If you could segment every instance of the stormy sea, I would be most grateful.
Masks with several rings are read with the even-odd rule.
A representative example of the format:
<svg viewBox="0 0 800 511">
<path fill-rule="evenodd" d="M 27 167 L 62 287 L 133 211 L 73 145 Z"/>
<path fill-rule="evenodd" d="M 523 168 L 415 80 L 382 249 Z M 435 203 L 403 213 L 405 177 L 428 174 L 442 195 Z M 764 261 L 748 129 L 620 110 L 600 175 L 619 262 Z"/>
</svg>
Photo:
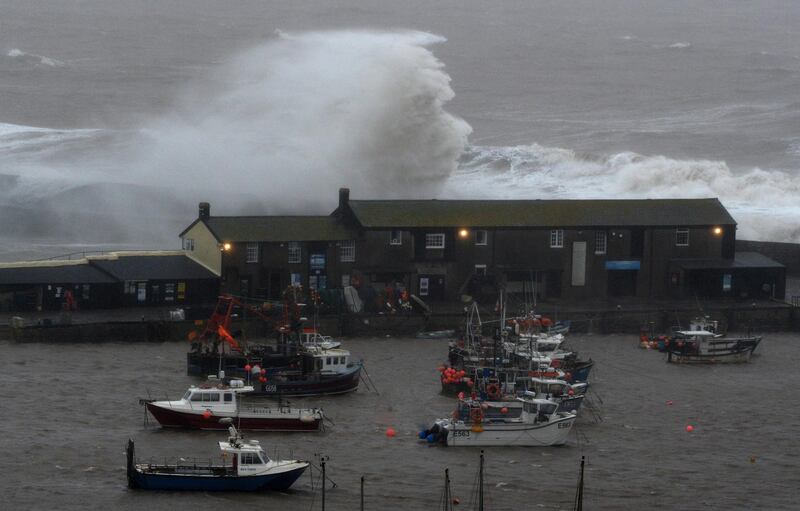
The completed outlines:
<svg viewBox="0 0 800 511">
<path fill-rule="evenodd" d="M 719 197 L 739 221 L 738 238 L 800 242 L 800 31 L 800 3 L 774 0 L 764 2 L 680 0 L 645 4 L 630 0 L 551 2 L 508 1 L 494 7 L 483 2 L 292 2 L 181 0 L 142 3 L 119 0 L 60 2 L 5 0 L 0 33 L 0 260 L 52 256 L 73 251 L 112 248 L 177 248 L 177 234 L 195 217 L 197 201 L 211 201 L 213 214 L 329 213 L 335 207 L 337 187 L 348 186 L 354 198 L 564 198 Z"/>
</svg>

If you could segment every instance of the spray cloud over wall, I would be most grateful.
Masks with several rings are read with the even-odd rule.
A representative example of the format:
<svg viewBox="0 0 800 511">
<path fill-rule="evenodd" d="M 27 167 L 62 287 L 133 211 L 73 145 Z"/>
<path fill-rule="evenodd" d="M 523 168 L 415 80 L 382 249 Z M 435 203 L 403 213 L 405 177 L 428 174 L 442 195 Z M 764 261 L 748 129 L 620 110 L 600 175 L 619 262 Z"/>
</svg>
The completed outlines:
<svg viewBox="0 0 800 511">
<path fill-rule="evenodd" d="M 297 212 L 299 207 L 309 212 L 328 213 L 337 198 L 332 190 L 344 185 L 352 187 L 354 195 L 364 197 L 435 197 L 456 166 L 471 130 L 468 124 L 444 111 L 444 104 L 454 96 L 442 64 L 426 46 L 443 41 L 442 37 L 420 32 L 389 32 L 345 31 L 278 35 L 276 39 L 243 54 L 215 74 L 211 89 L 191 91 L 178 113 L 154 124 L 148 131 L 153 140 L 135 171 L 174 187 L 185 185 L 186 181 L 213 190 L 246 190 L 263 198 L 265 206 L 273 211 L 276 203 Z"/>
</svg>

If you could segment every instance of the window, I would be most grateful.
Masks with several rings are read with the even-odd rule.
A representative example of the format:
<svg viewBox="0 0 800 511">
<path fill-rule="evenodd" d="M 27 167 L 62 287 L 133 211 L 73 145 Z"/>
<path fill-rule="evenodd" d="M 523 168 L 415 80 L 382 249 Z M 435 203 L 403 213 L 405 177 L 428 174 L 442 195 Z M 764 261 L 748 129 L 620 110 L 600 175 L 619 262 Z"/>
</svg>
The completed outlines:
<svg viewBox="0 0 800 511">
<path fill-rule="evenodd" d="M 183 249 L 189 251 L 194 251 L 194 239 L 188 238 L 184 238 L 183 241 Z"/>
<path fill-rule="evenodd" d="M 232 402 L 232 394 L 230 393 L 225 393 L 224 396 L 224 402 Z"/>
<path fill-rule="evenodd" d="M 479 276 L 486 276 L 487 274 L 487 265 L 483 264 L 476 264 L 475 267 L 475 274 Z"/>
<path fill-rule="evenodd" d="M 203 394 L 198 392 L 194 393 L 193 393 L 191 397 L 191 401 L 200 401 L 204 400 L 202 398 Z"/>
<path fill-rule="evenodd" d="M 175 299 L 175 283 L 166 283 L 164 289 L 164 302 L 173 302 Z"/>
<path fill-rule="evenodd" d="M 676 229 L 676 246 L 689 246 L 689 229 Z"/>
<path fill-rule="evenodd" d="M 247 465 L 262 464 L 263 462 L 258 453 L 245 452 L 240 454 L 240 463 L 243 465 Z"/>
<path fill-rule="evenodd" d="M 392 245 L 402 245 L 402 231 L 398 230 L 392 230 L 390 234 L 390 240 L 389 244 Z"/>
<path fill-rule="evenodd" d="M 246 246 L 246 263 L 257 263 L 259 258 L 259 247 L 258 243 L 248 243 Z"/>
<path fill-rule="evenodd" d="M 595 233 L 595 254 L 605 254 L 607 251 L 607 237 L 605 231 L 600 231 Z"/>
<path fill-rule="evenodd" d="M 299 286 L 301 285 L 302 275 L 299 273 L 291 273 L 291 285 L 294 286 Z"/>
<path fill-rule="evenodd" d="M 340 242 L 340 262 L 355 262 L 355 240 L 348 240 Z"/>
<path fill-rule="evenodd" d="M 551 230 L 550 237 L 550 248 L 563 248 L 564 238 L 564 231 L 561 229 L 557 229 L 555 230 Z"/>
<path fill-rule="evenodd" d="M 301 246 L 299 242 L 290 242 L 287 244 L 288 250 L 288 263 L 301 263 Z"/>
<path fill-rule="evenodd" d="M 445 235 L 442 233 L 433 233 L 431 234 L 426 234 L 426 249 L 445 249 Z"/>
<path fill-rule="evenodd" d="M 475 233 L 475 245 L 487 245 L 488 241 L 488 237 L 487 232 L 486 230 L 476 230 Z"/>
</svg>

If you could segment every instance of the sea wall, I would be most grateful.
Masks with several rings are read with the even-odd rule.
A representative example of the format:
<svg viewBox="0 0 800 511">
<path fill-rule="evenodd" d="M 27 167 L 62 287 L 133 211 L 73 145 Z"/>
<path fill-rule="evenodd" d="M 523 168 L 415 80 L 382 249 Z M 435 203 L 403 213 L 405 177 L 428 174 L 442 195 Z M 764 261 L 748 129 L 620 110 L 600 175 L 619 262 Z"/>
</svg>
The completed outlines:
<svg viewBox="0 0 800 511">
<path fill-rule="evenodd" d="M 186 341 L 190 332 L 202 331 L 202 322 L 190 321 L 100 321 L 80 324 L 36 324 L 19 327 L 5 326 L 0 328 L 0 339 L 9 339 L 21 342 L 145 342 Z M 667 333 L 677 326 L 685 327 L 700 314 L 695 307 L 679 310 L 651 309 L 588 311 L 575 310 L 557 315 L 543 307 L 539 312 L 552 318 L 571 319 L 571 332 L 590 334 L 638 334 L 643 328 L 658 333 Z M 465 323 L 462 313 L 443 313 L 426 316 L 414 314 L 381 315 L 350 314 L 339 316 L 324 316 L 317 319 L 318 330 L 326 335 L 354 337 L 413 336 L 417 333 L 459 329 Z M 757 305 L 737 305 L 710 307 L 701 313 L 719 322 L 722 331 L 741 332 L 753 332 L 800 331 L 800 308 L 778 303 Z M 253 339 L 270 335 L 261 328 L 235 321 L 231 326 L 231 330 L 237 338 Z"/>
</svg>

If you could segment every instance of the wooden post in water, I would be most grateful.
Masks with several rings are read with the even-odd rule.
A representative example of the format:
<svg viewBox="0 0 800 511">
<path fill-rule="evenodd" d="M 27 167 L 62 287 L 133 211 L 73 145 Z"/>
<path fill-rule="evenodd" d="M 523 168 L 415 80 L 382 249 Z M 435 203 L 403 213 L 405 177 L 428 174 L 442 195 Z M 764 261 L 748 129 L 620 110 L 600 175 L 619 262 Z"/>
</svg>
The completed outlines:
<svg viewBox="0 0 800 511">
<path fill-rule="evenodd" d="M 321 507 L 322 511 L 325 511 L 325 497 L 326 475 L 325 460 L 324 457 L 321 461 L 322 481 L 322 492 L 321 494 L 322 498 L 322 502 Z"/>
<path fill-rule="evenodd" d="M 365 508 L 364 503 L 364 483 L 365 479 L 363 475 L 361 477 L 361 482 L 360 487 L 361 491 L 360 492 L 360 511 L 364 511 Z"/>
<path fill-rule="evenodd" d="M 584 472 L 585 456 L 582 456 L 581 458 L 579 482 L 577 487 L 573 511 L 582 511 L 583 490 L 584 482 Z"/>
<path fill-rule="evenodd" d="M 479 492 L 478 511 L 484 511 L 484 493 L 483 489 L 484 473 L 484 452 L 485 451 L 481 450 L 480 458 L 479 477 Z"/>
</svg>

